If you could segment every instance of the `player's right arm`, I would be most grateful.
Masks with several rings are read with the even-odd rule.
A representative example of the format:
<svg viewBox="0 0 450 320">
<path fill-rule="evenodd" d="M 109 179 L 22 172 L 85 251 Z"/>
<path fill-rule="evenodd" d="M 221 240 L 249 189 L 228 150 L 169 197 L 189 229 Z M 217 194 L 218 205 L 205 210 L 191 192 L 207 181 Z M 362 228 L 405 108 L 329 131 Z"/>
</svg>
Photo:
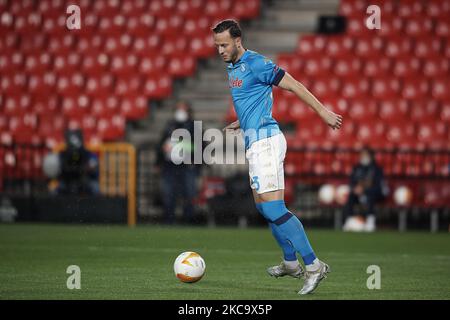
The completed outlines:
<svg viewBox="0 0 450 320">
<path fill-rule="evenodd" d="M 298 81 L 286 72 L 281 80 L 278 85 L 281 88 L 292 92 L 299 98 L 312 108 L 322 119 L 327 125 L 334 129 L 339 129 L 342 124 L 342 116 L 335 113 L 328 109 L 321 103 L 318 100 L 311 92 Z"/>
</svg>

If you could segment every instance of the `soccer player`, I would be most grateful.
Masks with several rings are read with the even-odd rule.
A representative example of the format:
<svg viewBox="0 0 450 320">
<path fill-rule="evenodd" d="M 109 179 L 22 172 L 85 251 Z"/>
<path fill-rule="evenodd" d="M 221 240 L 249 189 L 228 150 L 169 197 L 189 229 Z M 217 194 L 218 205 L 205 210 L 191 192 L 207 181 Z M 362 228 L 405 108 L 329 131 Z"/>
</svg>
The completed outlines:
<svg viewBox="0 0 450 320">
<path fill-rule="evenodd" d="M 278 86 L 293 93 L 311 107 L 327 125 L 334 129 L 339 129 L 342 124 L 342 116 L 336 114 L 326 108 L 300 83 L 291 76 L 268 59 L 254 51 L 243 48 L 241 28 L 235 20 L 224 20 L 216 25 L 213 29 L 214 42 L 219 54 L 228 65 L 229 86 L 238 120 L 225 127 L 225 131 L 243 130 L 247 158 L 249 162 L 249 176 L 256 207 L 269 223 L 272 233 L 282 250 L 284 258 L 280 265 L 274 266 L 266 269 L 271 276 L 280 277 L 287 275 L 297 278 L 304 276 L 305 282 L 298 294 L 307 294 L 313 292 L 330 269 L 328 265 L 318 259 L 310 244 L 300 220 L 286 208 L 284 200 L 284 173 L 283 164 L 287 147 L 285 138 L 272 114 L 273 99 L 272 94 L 272 85 Z M 300 254 L 305 265 L 306 273 L 297 259 L 296 253 Z"/>
</svg>

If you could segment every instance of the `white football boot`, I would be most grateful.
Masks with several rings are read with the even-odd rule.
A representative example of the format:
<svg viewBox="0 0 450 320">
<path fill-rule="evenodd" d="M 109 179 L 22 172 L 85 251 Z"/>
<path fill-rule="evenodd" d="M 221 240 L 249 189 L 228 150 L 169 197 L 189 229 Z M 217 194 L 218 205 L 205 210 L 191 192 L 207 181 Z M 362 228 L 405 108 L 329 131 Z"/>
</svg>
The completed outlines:
<svg viewBox="0 0 450 320">
<path fill-rule="evenodd" d="M 297 268 L 293 269 L 288 268 L 285 264 L 283 260 L 279 265 L 270 267 L 267 270 L 268 274 L 271 276 L 278 278 L 278 277 L 282 277 L 288 275 L 295 278 L 300 278 L 304 275 L 304 271 L 301 265 L 299 263 Z"/>
<path fill-rule="evenodd" d="M 319 261 L 320 265 L 319 269 L 316 271 L 311 272 L 307 271 L 305 273 L 305 280 L 304 284 L 302 288 L 298 293 L 298 294 L 303 295 L 308 294 L 314 291 L 317 287 L 322 279 L 326 278 L 326 276 L 330 271 L 330 267 L 325 263 L 321 261 Z"/>
</svg>

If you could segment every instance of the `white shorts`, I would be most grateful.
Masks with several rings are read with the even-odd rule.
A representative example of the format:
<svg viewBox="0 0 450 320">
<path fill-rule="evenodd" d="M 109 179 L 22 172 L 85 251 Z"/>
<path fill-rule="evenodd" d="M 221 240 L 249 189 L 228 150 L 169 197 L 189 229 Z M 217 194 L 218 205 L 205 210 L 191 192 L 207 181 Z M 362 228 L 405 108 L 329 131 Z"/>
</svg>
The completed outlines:
<svg viewBox="0 0 450 320">
<path fill-rule="evenodd" d="M 284 168 L 283 168 L 287 145 L 283 132 L 276 135 L 254 142 L 246 152 L 246 157 L 249 162 L 249 173 L 251 188 L 256 190 L 258 194 L 284 189 Z"/>
</svg>

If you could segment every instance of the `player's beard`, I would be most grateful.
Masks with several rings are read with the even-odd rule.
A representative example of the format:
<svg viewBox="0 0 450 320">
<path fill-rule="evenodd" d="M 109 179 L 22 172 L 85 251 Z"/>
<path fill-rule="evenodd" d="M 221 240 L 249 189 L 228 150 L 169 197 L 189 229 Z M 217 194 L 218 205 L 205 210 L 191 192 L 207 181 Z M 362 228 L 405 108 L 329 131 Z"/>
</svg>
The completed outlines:
<svg viewBox="0 0 450 320">
<path fill-rule="evenodd" d="M 234 45 L 233 48 L 232 52 L 230 56 L 230 59 L 229 60 L 225 60 L 226 63 L 232 63 L 236 62 L 237 57 L 239 53 L 236 45 Z"/>
</svg>

